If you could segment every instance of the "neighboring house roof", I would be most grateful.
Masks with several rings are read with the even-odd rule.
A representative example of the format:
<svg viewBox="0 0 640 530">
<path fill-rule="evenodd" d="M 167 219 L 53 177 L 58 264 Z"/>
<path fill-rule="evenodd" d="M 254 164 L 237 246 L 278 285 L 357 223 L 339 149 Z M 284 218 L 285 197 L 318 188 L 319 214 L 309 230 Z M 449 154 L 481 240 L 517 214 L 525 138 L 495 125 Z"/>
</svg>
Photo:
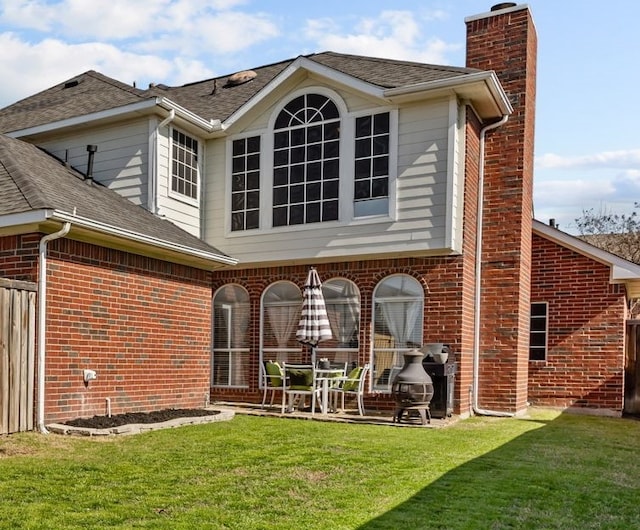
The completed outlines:
<svg viewBox="0 0 640 530">
<path fill-rule="evenodd" d="M 592 245 L 582 239 L 563 232 L 558 229 L 541 222 L 533 220 L 533 232 L 562 246 L 610 267 L 610 281 L 613 283 L 621 283 L 625 285 L 627 292 L 629 298 L 640 298 L 640 266 L 623 258 Z"/>
<path fill-rule="evenodd" d="M 84 175 L 68 167 L 64 163 L 35 146 L 0 134 L 0 228 L 8 228 L 26 223 L 40 225 L 53 221 L 58 223 L 69 221 L 78 234 L 90 232 L 98 238 L 107 238 L 113 242 L 128 241 L 127 246 L 142 247 L 153 250 L 151 255 L 168 257 L 181 255 L 188 260 L 196 260 L 201 268 L 214 268 L 223 264 L 234 264 L 235 260 L 226 256 L 200 239 L 188 233 L 169 221 L 160 218 L 93 180 L 87 180 Z"/>
<path fill-rule="evenodd" d="M 224 121 L 235 113 L 297 59 L 291 59 L 255 68 L 256 77 L 249 82 L 232 86 L 228 84 L 229 75 L 173 87 L 162 85 L 151 85 L 144 91 L 93 71 L 89 71 L 0 110 L 0 132 L 9 132 L 26 129 L 148 101 L 152 103 L 166 98 L 204 119 Z M 450 80 L 479 73 L 476 69 L 442 66 L 329 52 L 303 56 L 308 60 L 382 89 L 396 89 L 430 82 Z"/>
</svg>

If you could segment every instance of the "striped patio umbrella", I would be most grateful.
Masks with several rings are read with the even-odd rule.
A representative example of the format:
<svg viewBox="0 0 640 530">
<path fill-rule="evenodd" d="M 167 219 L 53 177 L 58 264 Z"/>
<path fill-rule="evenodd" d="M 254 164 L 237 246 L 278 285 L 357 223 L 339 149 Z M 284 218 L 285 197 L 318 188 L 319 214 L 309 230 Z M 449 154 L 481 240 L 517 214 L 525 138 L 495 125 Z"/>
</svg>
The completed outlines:
<svg viewBox="0 0 640 530">
<path fill-rule="evenodd" d="M 312 361 L 315 365 L 315 349 L 318 343 L 332 338 L 332 334 L 322 291 L 321 281 L 315 268 L 312 267 L 309 272 L 303 290 L 303 302 L 301 316 L 296 334 L 296 337 L 299 342 L 310 345 L 312 352 Z"/>
</svg>

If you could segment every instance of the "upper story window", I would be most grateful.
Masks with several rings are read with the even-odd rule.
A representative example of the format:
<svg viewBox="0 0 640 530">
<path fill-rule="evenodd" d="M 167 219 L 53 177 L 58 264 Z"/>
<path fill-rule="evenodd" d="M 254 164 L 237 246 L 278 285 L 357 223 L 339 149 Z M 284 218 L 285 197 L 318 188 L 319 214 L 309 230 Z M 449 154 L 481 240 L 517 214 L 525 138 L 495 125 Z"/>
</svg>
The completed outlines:
<svg viewBox="0 0 640 530">
<path fill-rule="evenodd" d="M 172 137 L 172 160 L 171 183 L 171 191 L 178 194 L 197 201 L 198 195 L 198 141 L 191 137 L 173 128 Z"/>
<path fill-rule="evenodd" d="M 324 95 L 310 93 L 302 95 L 294 99 L 285 106 L 276 118 L 274 129 L 273 181 L 273 226 L 286 226 L 337 220 L 339 212 L 340 115 L 336 104 Z"/>
<path fill-rule="evenodd" d="M 529 352 L 529 360 L 536 361 L 546 361 L 547 349 L 548 304 L 544 302 L 531 303 L 530 316 L 530 329 Z"/>
<path fill-rule="evenodd" d="M 358 217 L 370 215 L 388 214 L 390 131 L 390 114 L 386 112 L 377 114 L 358 117 L 355 121 L 354 215 Z"/>
<path fill-rule="evenodd" d="M 259 228 L 260 204 L 260 136 L 255 136 L 248 138 L 234 140 L 232 144 L 231 201 L 231 230 L 235 231 Z"/>
</svg>

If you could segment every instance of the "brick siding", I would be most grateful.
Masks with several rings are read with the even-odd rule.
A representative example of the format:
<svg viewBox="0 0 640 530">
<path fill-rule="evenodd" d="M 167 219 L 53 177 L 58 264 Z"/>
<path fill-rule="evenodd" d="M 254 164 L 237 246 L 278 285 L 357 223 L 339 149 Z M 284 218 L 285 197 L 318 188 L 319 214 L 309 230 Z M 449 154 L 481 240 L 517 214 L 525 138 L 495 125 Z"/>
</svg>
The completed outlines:
<svg viewBox="0 0 640 530">
<path fill-rule="evenodd" d="M 106 414 L 106 398 L 110 398 L 112 414 L 168 408 L 202 407 L 209 391 L 211 300 L 210 273 L 196 269 L 66 239 L 49 242 L 48 265 L 45 422 Z M 37 281 L 37 248 L 41 233 L 0 238 L 0 263 L 2 277 Z M 97 371 L 97 379 L 85 385 L 82 378 L 84 368 Z"/>
<path fill-rule="evenodd" d="M 532 199 L 536 57 L 537 38 L 529 10 L 525 7 L 511 12 L 491 14 L 484 18 L 467 21 L 467 66 L 487 70 L 495 70 L 515 110 L 505 124 L 487 133 L 485 147 L 485 168 L 482 266 L 482 316 L 479 406 L 483 408 L 516 412 L 527 407 L 529 291 L 531 260 Z"/>
<path fill-rule="evenodd" d="M 535 265 L 532 276 L 532 302 L 548 302 L 548 349 L 546 361 L 529 361 L 529 399 L 533 405 L 602 409 L 622 413 L 624 393 L 624 352 L 626 308 L 624 288 L 609 283 L 610 271 L 608 267 L 534 234 L 533 239 L 533 258 Z"/>
</svg>

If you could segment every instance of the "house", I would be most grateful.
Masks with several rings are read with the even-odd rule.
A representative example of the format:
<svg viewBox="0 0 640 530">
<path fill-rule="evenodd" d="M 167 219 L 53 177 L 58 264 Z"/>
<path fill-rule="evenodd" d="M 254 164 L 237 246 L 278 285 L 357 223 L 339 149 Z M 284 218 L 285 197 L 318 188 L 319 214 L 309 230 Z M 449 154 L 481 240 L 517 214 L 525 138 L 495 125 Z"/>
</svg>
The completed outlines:
<svg viewBox="0 0 640 530">
<path fill-rule="evenodd" d="M 403 352 L 430 342 L 448 343 L 457 366 L 454 393 L 455 413 L 518 414 L 531 402 L 619 414 L 623 411 L 625 322 L 628 298 L 637 292 L 640 268 L 575 243 L 572 237 L 531 220 L 537 34 L 529 8 L 509 2 L 467 19 L 467 60 L 464 68 L 323 52 L 181 86 L 152 85 L 143 90 L 90 71 L 0 110 L 1 156 L 16 165 L 9 173 L 14 196 L 35 185 L 39 199 L 14 210 L 0 194 L 1 278 L 33 282 L 46 270 L 46 328 L 41 334 L 43 422 L 104 413 L 106 404 L 115 411 L 201 405 L 205 400 L 258 400 L 260 362 L 270 359 L 301 360 L 308 352 L 295 339 L 303 283 L 310 265 L 320 273 L 334 338 L 319 345 L 318 354 L 348 363 L 372 364 L 365 400 L 370 407 L 391 408 L 390 374 L 402 361 Z M 568 310 L 590 299 L 602 320 L 565 317 Z M 578 268 L 581 289 L 556 272 Z M 44 269 L 37 253 L 48 233 L 58 234 L 46 244 Z M 84 369 L 96 370 L 97 380 L 83 381 Z"/>
</svg>

